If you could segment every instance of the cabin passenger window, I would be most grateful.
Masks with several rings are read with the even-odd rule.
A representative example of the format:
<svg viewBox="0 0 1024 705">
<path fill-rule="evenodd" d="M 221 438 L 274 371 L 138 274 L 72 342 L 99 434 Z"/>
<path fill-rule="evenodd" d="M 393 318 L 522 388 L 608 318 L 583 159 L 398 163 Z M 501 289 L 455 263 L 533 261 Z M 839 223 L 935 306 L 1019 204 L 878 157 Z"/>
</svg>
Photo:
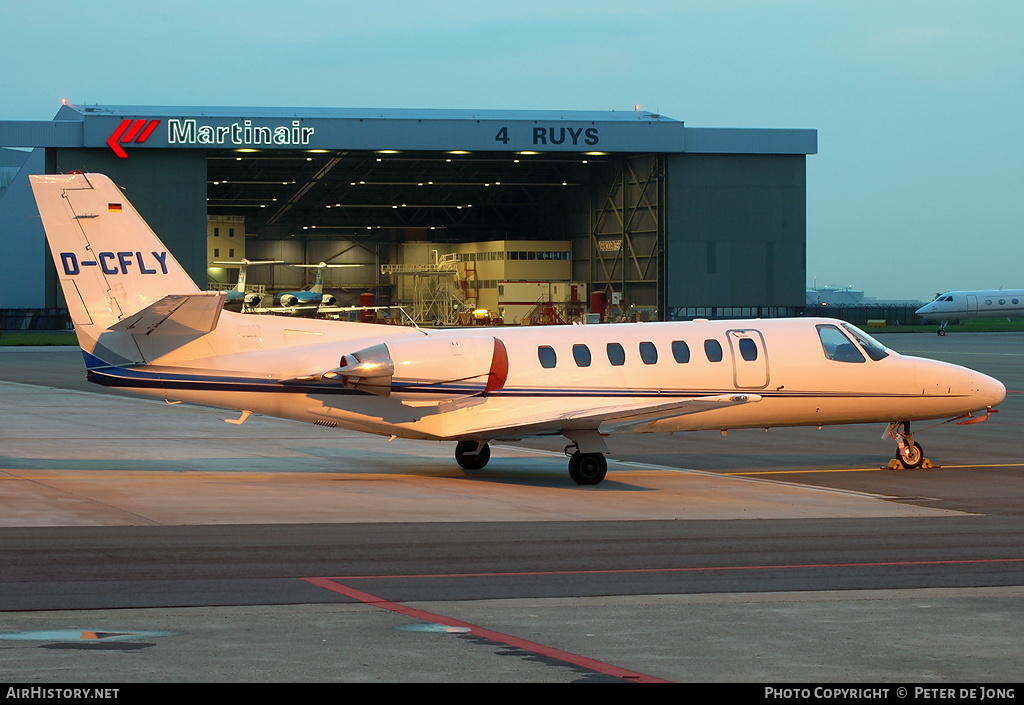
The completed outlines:
<svg viewBox="0 0 1024 705">
<path fill-rule="evenodd" d="M 745 361 L 754 361 L 757 359 L 758 353 L 756 344 L 752 338 L 741 338 L 739 341 L 739 348 L 741 356 Z"/>
<path fill-rule="evenodd" d="M 607 355 L 610 363 L 614 366 L 620 366 L 624 364 L 625 360 L 625 354 L 622 345 L 618 343 L 608 343 L 606 347 Z"/>
<path fill-rule="evenodd" d="M 862 363 L 866 361 L 863 355 L 851 341 L 834 325 L 817 325 L 817 330 L 825 355 L 830 360 L 846 362 Z"/>
<path fill-rule="evenodd" d="M 685 341 L 673 341 L 671 345 L 672 353 L 676 362 L 681 364 L 688 363 L 690 358 L 690 351 L 688 346 Z"/>
<path fill-rule="evenodd" d="M 723 350 L 721 344 L 716 339 L 709 339 L 704 341 L 704 348 L 707 359 L 711 362 L 720 362 L 723 358 Z"/>
<path fill-rule="evenodd" d="M 588 367 L 591 363 L 591 354 L 588 347 L 584 344 L 574 344 L 572 350 L 574 359 L 578 367 Z"/>
<path fill-rule="evenodd" d="M 657 350 L 655 346 L 652 342 L 641 342 L 639 345 L 639 350 L 642 361 L 646 364 L 650 365 L 656 363 L 658 358 Z"/>
<path fill-rule="evenodd" d="M 554 368 L 556 364 L 556 354 L 552 347 L 548 346 L 540 346 L 538 349 L 538 358 L 543 368 Z"/>
</svg>

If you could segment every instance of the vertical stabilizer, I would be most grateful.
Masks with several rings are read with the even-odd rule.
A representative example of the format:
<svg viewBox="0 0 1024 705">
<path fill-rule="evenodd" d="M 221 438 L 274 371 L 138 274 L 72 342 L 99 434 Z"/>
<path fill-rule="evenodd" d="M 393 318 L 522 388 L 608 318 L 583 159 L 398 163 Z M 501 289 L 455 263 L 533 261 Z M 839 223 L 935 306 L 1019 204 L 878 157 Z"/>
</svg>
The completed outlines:
<svg viewBox="0 0 1024 705">
<path fill-rule="evenodd" d="M 111 363 L 140 360 L 140 353 L 128 334 L 106 331 L 122 320 L 148 307 L 169 294 L 195 294 L 200 290 L 107 175 L 77 173 L 64 175 L 32 175 L 30 181 L 59 279 L 80 343 L 85 350 Z"/>
</svg>

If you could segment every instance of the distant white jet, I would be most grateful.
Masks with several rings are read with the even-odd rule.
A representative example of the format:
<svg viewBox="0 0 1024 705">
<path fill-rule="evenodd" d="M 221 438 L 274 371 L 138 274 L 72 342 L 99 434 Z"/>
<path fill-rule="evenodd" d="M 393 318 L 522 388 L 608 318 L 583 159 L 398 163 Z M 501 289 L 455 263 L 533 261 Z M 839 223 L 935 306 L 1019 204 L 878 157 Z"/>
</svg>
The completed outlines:
<svg viewBox="0 0 1024 705">
<path fill-rule="evenodd" d="M 215 261 L 210 264 L 223 266 L 238 267 L 239 273 L 236 288 L 227 292 L 225 305 L 228 309 L 236 311 L 254 308 L 259 305 L 262 299 L 261 294 L 246 290 L 247 280 L 247 270 L 249 266 L 258 265 L 283 263 L 283 261 L 259 260 L 257 261 L 245 259 L 236 261 Z"/>
<path fill-rule="evenodd" d="M 994 290 L 982 290 L 952 291 L 941 294 L 933 301 L 917 310 L 916 314 L 923 318 L 941 321 L 937 335 L 945 335 L 945 329 L 949 321 L 977 318 L 1015 318 L 1024 317 L 1024 289 Z"/>
<path fill-rule="evenodd" d="M 274 297 L 274 305 L 279 307 L 288 308 L 299 306 L 309 307 L 332 306 L 338 302 L 332 294 L 323 292 L 323 277 L 325 268 L 347 267 L 360 265 L 336 264 L 328 264 L 321 262 L 317 264 L 294 264 L 290 266 L 318 269 L 317 270 L 314 284 L 307 290 L 284 292 L 280 293 Z"/>
<path fill-rule="evenodd" d="M 80 174 L 31 176 L 31 183 L 91 381 L 137 393 L 239 411 L 238 424 L 254 413 L 396 437 L 456 442 L 455 460 L 468 471 L 484 468 L 490 456 L 489 441 L 542 436 L 566 436 L 570 476 L 581 485 L 598 484 L 607 474 L 608 434 L 883 422 L 897 444 L 897 457 L 906 468 L 920 465 L 925 456 L 909 430 L 912 421 L 966 416 L 986 412 L 1005 398 L 1005 387 L 996 379 L 952 364 L 896 354 L 852 325 L 825 318 L 811 318 L 428 330 L 367 323 L 245 315 L 223 310 L 224 292 L 201 292 L 106 175 Z"/>
</svg>

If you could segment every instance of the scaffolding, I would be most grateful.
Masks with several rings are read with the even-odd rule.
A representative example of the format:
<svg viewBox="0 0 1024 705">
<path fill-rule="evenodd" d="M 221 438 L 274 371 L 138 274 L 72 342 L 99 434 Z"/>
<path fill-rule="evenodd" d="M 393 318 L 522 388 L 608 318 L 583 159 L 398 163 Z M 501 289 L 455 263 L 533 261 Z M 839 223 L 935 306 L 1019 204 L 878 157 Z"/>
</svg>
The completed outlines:
<svg viewBox="0 0 1024 705">
<path fill-rule="evenodd" d="M 418 323 L 430 323 L 449 326 L 457 324 L 459 312 L 466 308 L 466 302 L 461 289 L 458 265 L 462 261 L 459 253 L 440 255 L 434 252 L 434 262 L 419 264 L 381 265 L 382 275 L 413 277 L 413 301 L 411 317 Z"/>
</svg>

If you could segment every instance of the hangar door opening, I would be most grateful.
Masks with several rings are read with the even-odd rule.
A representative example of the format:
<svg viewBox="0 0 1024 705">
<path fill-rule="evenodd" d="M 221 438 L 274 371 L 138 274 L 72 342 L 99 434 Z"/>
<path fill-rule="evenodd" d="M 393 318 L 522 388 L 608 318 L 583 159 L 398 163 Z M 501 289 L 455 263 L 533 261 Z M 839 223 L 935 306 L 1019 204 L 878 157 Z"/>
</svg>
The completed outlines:
<svg viewBox="0 0 1024 705">
<path fill-rule="evenodd" d="M 552 299 L 575 300 L 576 312 L 584 316 L 591 289 L 594 203 L 604 211 L 600 222 L 621 217 L 622 207 L 603 205 L 620 201 L 619 195 L 596 197 L 617 190 L 623 168 L 621 156 L 592 154 L 407 152 L 389 150 L 250 153 L 230 151 L 208 153 L 208 213 L 211 226 L 211 262 L 233 251 L 233 258 L 271 262 L 249 273 L 249 281 L 273 291 L 311 286 L 317 270 L 293 265 L 345 265 L 323 270 L 324 290 L 334 294 L 340 305 L 357 305 L 369 294 L 377 304 L 397 303 L 415 310 L 419 322 L 458 323 L 452 314 L 477 305 L 509 316 L 513 303 L 537 310 L 517 312 L 514 322 L 563 322 L 568 307 L 552 308 Z M 652 200 L 644 193 L 637 197 L 633 176 L 626 179 L 626 230 L 632 248 L 646 248 L 647 216 L 637 216 L 635 203 Z M 547 287 L 504 286 L 509 283 L 551 284 Z M 238 281 L 227 272 L 225 285 Z M 236 231 L 234 242 L 223 235 Z M 626 170 L 636 174 L 641 165 Z M 541 308 L 548 317 L 539 321 Z"/>
</svg>

